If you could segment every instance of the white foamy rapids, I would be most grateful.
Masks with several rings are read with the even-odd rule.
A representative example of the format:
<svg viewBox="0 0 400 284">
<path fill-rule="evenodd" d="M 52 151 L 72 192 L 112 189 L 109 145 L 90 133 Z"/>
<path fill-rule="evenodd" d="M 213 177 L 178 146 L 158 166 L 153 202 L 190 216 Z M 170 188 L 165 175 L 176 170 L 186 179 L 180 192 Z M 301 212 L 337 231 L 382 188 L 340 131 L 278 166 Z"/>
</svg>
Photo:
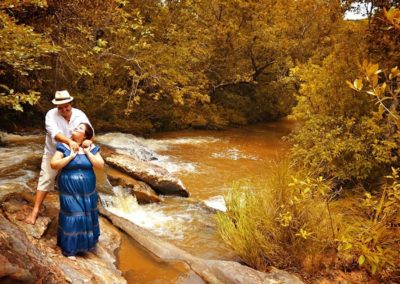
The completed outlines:
<svg viewBox="0 0 400 284">
<path fill-rule="evenodd" d="M 108 145 L 118 150 L 116 151 L 118 152 L 132 156 L 136 159 L 147 161 L 155 160 L 158 159 L 158 155 L 151 149 L 145 144 L 145 139 L 140 137 L 135 136 L 130 134 L 116 133 L 109 133 L 107 134 L 96 136 L 96 140 L 103 144 Z"/>
<path fill-rule="evenodd" d="M 242 159 L 255 160 L 259 159 L 257 157 L 252 155 L 241 152 L 240 150 L 234 147 L 223 152 L 212 153 L 211 155 L 213 158 L 222 159 L 237 160 Z"/>
<path fill-rule="evenodd" d="M 29 191 L 33 191 L 34 189 L 29 187 L 27 183 L 31 180 L 36 177 L 36 172 L 29 170 L 23 170 L 21 169 L 13 173 L 13 177 L 9 177 L 5 179 L 0 179 L 0 199 L 9 193 L 14 192 L 20 192 L 28 190 Z"/>
<path fill-rule="evenodd" d="M 112 147 L 116 149 L 118 153 L 129 155 L 137 159 L 148 161 L 166 169 L 171 173 L 186 172 L 193 172 L 197 169 L 195 163 L 180 161 L 171 156 L 158 154 L 154 151 L 163 151 L 168 150 L 171 145 L 185 144 L 189 144 L 212 143 L 219 140 L 218 139 L 208 138 L 184 138 L 160 140 L 152 139 L 146 139 L 129 134 L 117 133 L 107 133 L 109 134 L 100 135 L 96 138 L 99 142 Z"/>
<path fill-rule="evenodd" d="M 150 161 L 151 163 L 159 166 L 163 168 L 167 169 L 168 172 L 173 173 L 180 173 L 184 172 L 188 173 L 193 172 L 196 170 L 196 163 L 179 161 L 175 158 L 170 156 L 164 155 L 159 155 L 157 160 Z"/>
<path fill-rule="evenodd" d="M 127 219 L 137 225 L 145 228 L 151 231 L 157 235 L 172 239 L 182 240 L 184 238 L 184 234 L 181 228 L 184 224 L 190 222 L 192 218 L 191 214 L 187 212 L 176 212 L 166 215 L 163 211 L 161 206 L 156 204 L 138 205 L 136 198 L 129 193 L 129 190 L 119 186 L 112 188 L 116 196 L 108 196 L 100 195 L 104 207 L 114 214 Z"/>
<path fill-rule="evenodd" d="M 13 177 L 12 177 L 5 179 L 0 179 L 0 191 L 5 188 L 12 187 L 17 185 L 17 186 L 29 189 L 31 188 L 27 185 L 27 182 L 34 178 L 36 175 L 35 171 L 21 169 L 13 173 Z"/>
<path fill-rule="evenodd" d="M 30 159 L 40 156 L 43 152 L 37 147 L 23 146 L 19 146 L 21 147 L 4 148 L 0 148 L 0 171 L 10 167 L 13 167 Z"/>
<path fill-rule="evenodd" d="M 223 196 L 222 195 L 218 195 L 210 198 L 204 201 L 204 202 L 208 207 L 221 211 L 226 212 L 227 210 L 226 204 Z"/>
<path fill-rule="evenodd" d="M 195 145 L 207 143 L 215 143 L 221 140 L 213 137 L 198 137 L 186 138 L 164 139 L 147 139 L 129 134 L 119 133 L 109 133 L 97 136 L 95 139 L 102 143 L 119 149 L 123 149 L 127 148 L 131 144 L 139 144 L 150 149 L 154 151 L 164 151 L 168 150 L 171 146 L 178 145 L 182 145 L 186 144 Z"/>
<path fill-rule="evenodd" d="M 148 139 L 147 141 L 149 147 L 154 150 L 166 150 L 175 145 L 195 145 L 213 143 L 220 141 L 221 140 L 213 137 L 192 137 L 190 138 L 186 138 L 164 139 L 158 140 L 152 139 Z"/>
<path fill-rule="evenodd" d="M 5 143 L 22 142 L 29 141 L 36 141 L 41 139 L 45 136 L 41 135 L 22 135 L 12 134 L 0 131 L 0 141 L 4 142 Z"/>
</svg>

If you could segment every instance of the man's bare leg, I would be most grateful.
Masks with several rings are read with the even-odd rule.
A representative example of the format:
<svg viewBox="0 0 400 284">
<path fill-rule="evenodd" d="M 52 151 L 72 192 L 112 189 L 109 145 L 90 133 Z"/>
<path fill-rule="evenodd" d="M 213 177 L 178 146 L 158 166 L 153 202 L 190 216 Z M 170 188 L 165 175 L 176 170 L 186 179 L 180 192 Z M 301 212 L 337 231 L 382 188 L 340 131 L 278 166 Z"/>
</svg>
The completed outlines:
<svg viewBox="0 0 400 284">
<path fill-rule="evenodd" d="M 26 223 L 34 225 L 36 221 L 39 211 L 41 205 L 47 194 L 47 191 L 45 191 L 37 190 L 35 200 L 34 207 L 32 211 L 29 215 L 25 220 Z"/>
</svg>

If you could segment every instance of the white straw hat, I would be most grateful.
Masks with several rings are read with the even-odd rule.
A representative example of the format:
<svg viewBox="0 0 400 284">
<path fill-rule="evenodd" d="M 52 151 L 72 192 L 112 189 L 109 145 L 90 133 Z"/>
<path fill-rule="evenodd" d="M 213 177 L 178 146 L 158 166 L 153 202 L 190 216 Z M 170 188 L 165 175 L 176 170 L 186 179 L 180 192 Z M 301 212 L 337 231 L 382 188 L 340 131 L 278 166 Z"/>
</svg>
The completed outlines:
<svg viewBox="0 0 400 284">
<path fill-rule="evenodd" d="M 53 104 L 58 105 L 67 103 L 71 102 L 74 98 L 70 96 L 69 92 L 67 90 L 63 90 L 61 91 L 56 91 L 55 93 L 55 97 L 52 101 Z"/>
</svg>

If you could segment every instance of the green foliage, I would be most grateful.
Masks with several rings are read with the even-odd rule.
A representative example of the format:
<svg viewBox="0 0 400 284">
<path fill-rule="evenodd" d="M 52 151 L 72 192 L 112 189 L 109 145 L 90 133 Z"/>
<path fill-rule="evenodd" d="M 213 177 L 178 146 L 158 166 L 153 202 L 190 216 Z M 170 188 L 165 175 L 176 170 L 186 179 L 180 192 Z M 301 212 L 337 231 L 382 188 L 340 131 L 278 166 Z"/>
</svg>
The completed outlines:
<svg viewBox="0 0 400 284">
<path fill-rule="evenodd" d="M 293 167 L 288 161 L 284 160 L 271 167 L 268 172 L 267 177 L 258 180 L 246 181 L 235 185 L 226 197 L 227 211 L 217 215 L 218 228 L 221 236 L 246 263 L 258 269 L 265 270 L 271 265 L 283 268 L 303 268 L 307 260 L 316 260 L 312 265 L 316 269 L 320 264 L 317 257 L 335 248 L 335 241 L 337 230 L 337 225 L 341 215 L 330 212 L 329 204 L 329 184 L 321 178 L 313 178 L 297 171 Z"/>
<path fill-rule="evenodd" d="M 184 127 L 215 127 L 276 119 L 288 113 L 293 101 L 293 82 L 287 75 L 297 61 L 304 62 L 316 53 L 323 52 L 330 44 L 329 38 L 341 14 L 340 6 L 334 1 L 301 0 L 288 5 L 286 1 L 255 0 L 251 1 L 222 0 L 204 1 L 166 1 L 161 4 L 157 1 L 94 1 L 66 0 L 56 1 L 34 0 L 17 2 L 9 0 L 0 3 L 0 10 L 7 18 L 14 17 L 15 28 L 32 27 L 38 38 L 25 34 L 25 43 L 16 38 L 10 37 L 12 50 L 31 44 L 27 49 L 34 69 L 42 72 L 31 72 L 32 66 L 15 70 L 25 72 L 26 82 L 19 89 L 15 87 L 20 80 L 14 76 L 3 76 L 1 83 L 21 94 L 28 89 L 43 93 L 42 102 L 49 102 L 56 89 L 68 89 L 74 96 L 78 105 L 92 117 L 96 114 L 100 124 L 105 125 L 113 119 L 118 120 L 122 110 L 126 120 L 141 121 L 157 129 L 165 125 Z M 45 40 L 50 36 L 58 54 L 43 58 L 49 48 Z M 20 57 L 8 59 L 9 64 L 18 63 Z M 245 94 L 242 89 L 245 84 L 250 85 L 249 92 Z M 46 66 L 52 66 L 52 71 L 42 69 Z M 6 65 L 5 70 L 17 68 Z M 177 121 L 165 122 L 168 117 Z M 1 48 L 6 48 L 2 40 Z M 172 114 L 163 112 L 169 110 Z"/>
<path fill-rule="evenodd" d="M 356 58 L 364 57 L 365 43 L 360 35 L 364 29 L 363 25 L 348 24 L 346 28 L 351 28 L 351 32 L 347 31 L 340 39 L 330 54 L 319 64 L 308 63 L 293 69 L 293 74 L 302 83 L 297 97 L 298 103 L 293 112 L 293 116 L 303 122 L 291 137 L 293 143 L 292 156 L 296 161 L 322 174 L 339 178 L 343 180 L 352 180 L 361 181 L 378 178 L 386 173 L 389 168 L 399 164 L 399 134 L 397 130 L 397 123 L 394 119 L 397 115 L 385 115 L 397 111 L 397 68 L 386 74 L 386 82 L 379 83 L 378 77 L 381 72 L 377 64 L 372 64 L 365 60 L 358 66 Z M 358 68 L 362 73 L 354 82 L 350 83 L 347 79 L 356 77 Z M 373 87 L 361 93 L 369 84 Z M 376 105 L 371 99 L 371 95 L 375 97 Z M 352 38 L 358 45 L 353 47 Z"/>
<path fill-rule="evenodd" d="M 342 227 L 346 228 L 342 234 L 339 247 L 339 251 L 342 258 L 349 260 L 357 260 L 359 267 L 366 267 L 373 275 L 377 272 L 381 273 L 385 270 L 390 271 L 392 274 L 399 273 L 400 245 L 400 238 L 398 225 L 400 221 L 400 182 L 398 169 L 392 168 L 392 175 L 388 176 L 386 184 L 382 186 L 382 191 L 378 194 L 365 193 L 364 198 L 360 198 L 353 203 L 353 210 L 344 210 L 346 218 L 343 220 L 347 223 Z"/>
<path fill-rule="evenodd" d="M 24 25 L 18 24 L 15 19 L 0 9 L 0 102 L 0 108 L 12 108 L 18 111 L 23 111 L 23 104 L 29 103 L 31 105 L 35 104 L 39 98 L 39 92 L 31 89 L 37 88 L 32 83 L 33 79 L 27 77 L 35 71 L 42 70 L 50 67 L 42 62 L 43 57 L 47 56 L 51 53 L 57 52 L 58 49 L 44 36 L 33 31 L 32 27 Z M 1 5 L 6 5 L 9 3 L 4 3 Z"/>
</svg>

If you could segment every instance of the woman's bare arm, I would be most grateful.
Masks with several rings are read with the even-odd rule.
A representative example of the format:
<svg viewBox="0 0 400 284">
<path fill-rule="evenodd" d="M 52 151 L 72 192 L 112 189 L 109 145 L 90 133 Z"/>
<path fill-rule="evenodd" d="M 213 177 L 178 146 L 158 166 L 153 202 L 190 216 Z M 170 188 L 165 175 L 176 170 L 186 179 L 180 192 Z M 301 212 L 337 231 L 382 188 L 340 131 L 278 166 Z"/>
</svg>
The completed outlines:
<svg viewBox="0 0 400 284">
<path fill-rule="evenodd" d="M 102 169 L 104 166 L 104 161 L 99 152 L 95 153 L 97 154 L 92 154 L 89 149 L 89 147 L 87 148 L 83 148 L 84 152 L 92 164 L 94 168 L 98 169 Z"/>
<path fill-rule="evenodd" d="M 58 170 L 61 169 L 67 165 L 70 161 L 74 159 L 77 153 L 72 150 L 71 149 L 71 153 L 69 156 L 63 157 L 63 153 L 58 151 L 53 156 L 50 164 L 52 169 Z"/>
</svg>

